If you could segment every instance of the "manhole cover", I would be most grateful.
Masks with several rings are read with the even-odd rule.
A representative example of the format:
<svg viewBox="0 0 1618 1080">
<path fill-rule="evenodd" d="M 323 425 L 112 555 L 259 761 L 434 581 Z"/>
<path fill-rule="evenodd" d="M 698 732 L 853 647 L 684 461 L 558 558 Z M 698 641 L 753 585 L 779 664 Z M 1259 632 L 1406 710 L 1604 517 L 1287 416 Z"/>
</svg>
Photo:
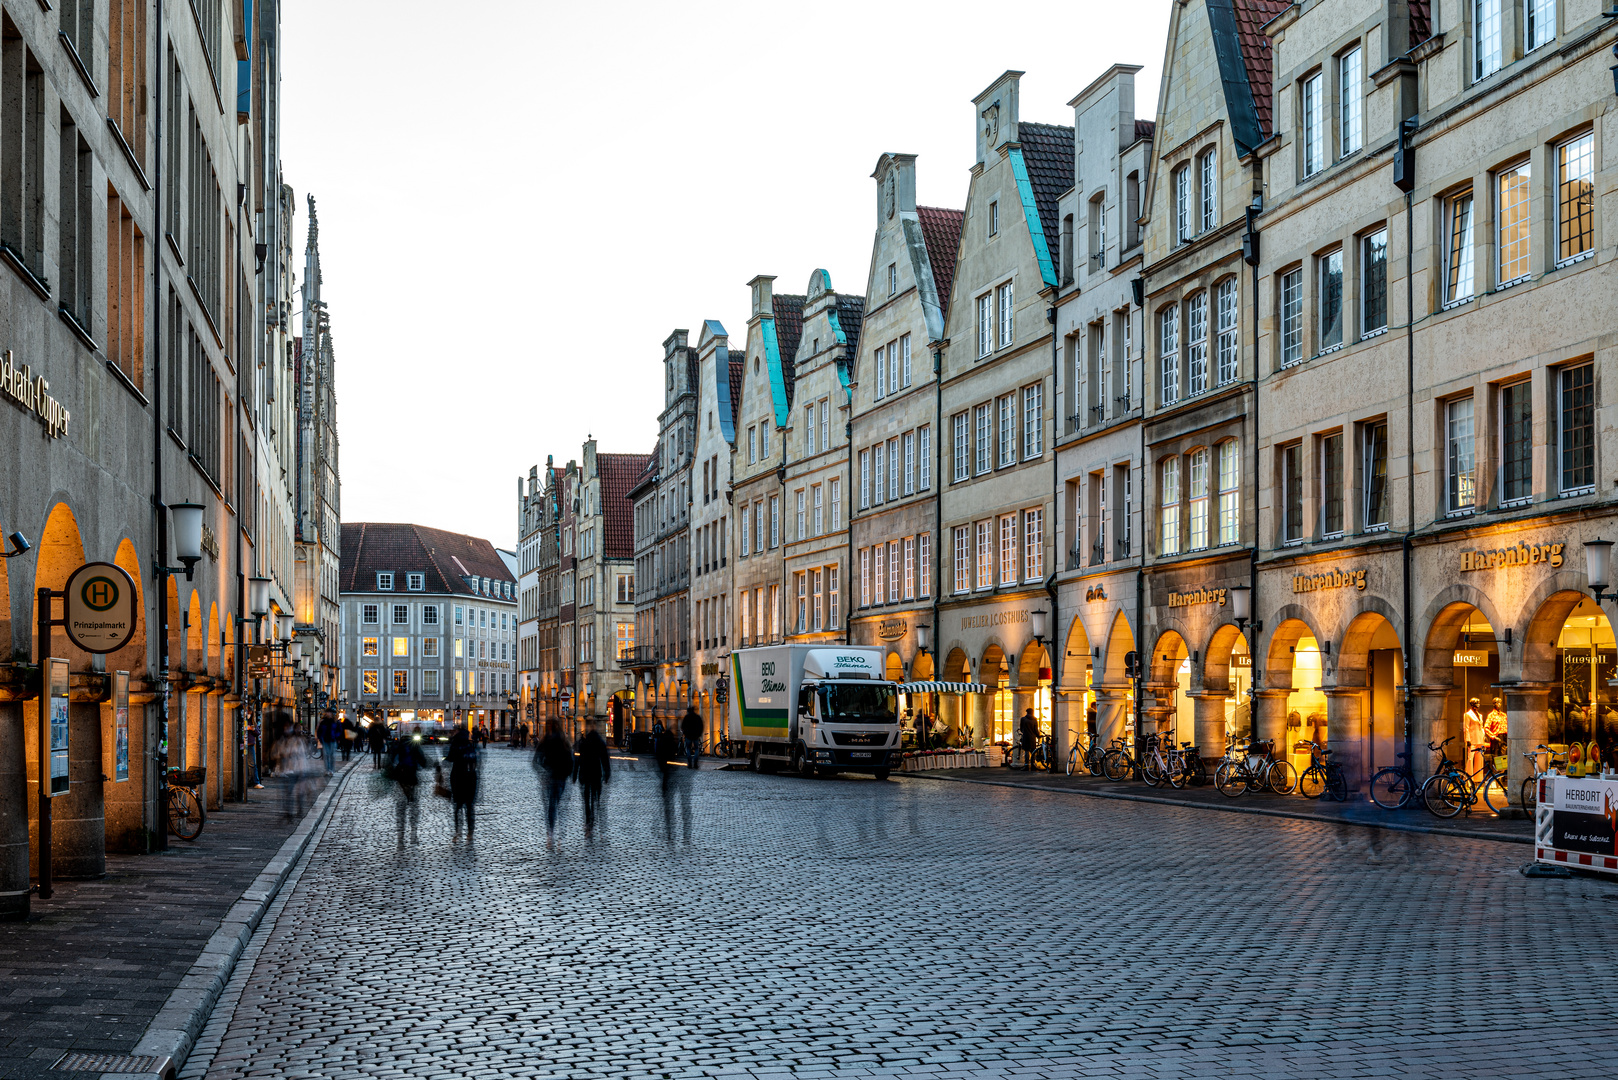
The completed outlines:
<svg viewBox="0 0 1618 1080">
<path fill-rule="evenodd" d="M 119 1054 L 71 1052 L 66 1054 L 51 1067 L 56 1070 L 71 1071 L 128 1073 L 154 1072 L 160 1058 L 152 1056 L 139 1056 Z"/>
</svg>

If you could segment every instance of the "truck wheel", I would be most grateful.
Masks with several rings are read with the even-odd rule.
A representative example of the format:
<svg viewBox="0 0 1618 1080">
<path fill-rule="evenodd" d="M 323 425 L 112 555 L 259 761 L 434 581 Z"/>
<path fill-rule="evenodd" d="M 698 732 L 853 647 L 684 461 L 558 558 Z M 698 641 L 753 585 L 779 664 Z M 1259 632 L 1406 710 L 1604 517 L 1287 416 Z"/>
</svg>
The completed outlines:
<svg viewBox="0 0 1618 1080">
<path fill-rule="evenodd" d="M 763 768 L 761 744 L 755 743 L 752 750 L 750 766 L 752 771 L 756 773 L 763 773 Z"/>
<path fill-rule="evenodd" d="M 794 747 L 792 754 L 792 770 L 801 778 L 812 778 L 815 774 L 815 767 L 805 747 L 800 743 Z"/>
<path fill-rule="evenodd" d="M 874 778 L 878 781 L 885 781 L 889 778 L 890 770 L 886 769 L 879 769 L 874 772 Z"/>
</svg>

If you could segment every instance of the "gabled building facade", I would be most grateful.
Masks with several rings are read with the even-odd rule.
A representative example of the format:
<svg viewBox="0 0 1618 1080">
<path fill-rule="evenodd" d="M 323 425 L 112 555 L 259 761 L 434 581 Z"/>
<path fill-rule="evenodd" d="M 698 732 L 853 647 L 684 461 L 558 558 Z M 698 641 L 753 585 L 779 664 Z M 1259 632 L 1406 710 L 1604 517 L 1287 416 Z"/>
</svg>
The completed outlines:
<svg viewBox="0 0 1618 1080">
<path fill-rule="evenodd" d="M 731 500 L 731 471 L 735 440 L 733 386 L 739 388 L 742 360 L 732 359 L 725 327 L 717 320 L 705 319 L 697 347 L 695 463 L 692 468 L 691 557 L 691 592 L 692 644 L 690 697 L 702 715 L 710 743 L 721 734 L 725 721 L 725 661 L 731 647 L 733 508 Z"/>
</svg>

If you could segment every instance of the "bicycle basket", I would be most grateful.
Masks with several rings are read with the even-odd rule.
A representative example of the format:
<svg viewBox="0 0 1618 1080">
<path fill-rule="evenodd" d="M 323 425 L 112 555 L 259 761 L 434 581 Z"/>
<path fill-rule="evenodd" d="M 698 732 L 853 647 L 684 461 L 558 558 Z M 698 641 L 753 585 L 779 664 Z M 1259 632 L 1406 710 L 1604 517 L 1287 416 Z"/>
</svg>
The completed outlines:
<svg viewBox="0 0 1618 1080">
<path fill-rule="evenodd" d="M 206 769 L 203 765 L 182 770 L 172 768 L 168 774 L 168 784 L 185 787 L 193 787 L 202 785 L 205 781 Z"/>
</svg>

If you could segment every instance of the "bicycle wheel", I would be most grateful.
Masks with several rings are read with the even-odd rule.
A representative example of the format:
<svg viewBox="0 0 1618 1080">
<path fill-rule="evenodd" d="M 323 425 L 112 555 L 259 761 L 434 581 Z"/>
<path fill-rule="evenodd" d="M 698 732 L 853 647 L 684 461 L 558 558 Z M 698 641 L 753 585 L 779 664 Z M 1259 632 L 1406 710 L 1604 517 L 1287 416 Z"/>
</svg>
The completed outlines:
<svg viewBox="0 0 1618 1080">
<path fill-rule="evenodd" d="M 1226 760 L 1219 765 L 1215 772 L 1214 783 L 1220 793 L 1230 798 L 1235 798 L 1245 793 L 1248 789 L 1248 778 L 1245 765 L 1236 761 Z"/>
<path fill-rule="evenodd" d="M 1523 780 L 1521 787 L 1521 799 L 1520 804 L 1523 810 L 1532 815 L 1537 812 L 1537 777 L 1528 777 Z"/>
<path fill-rule="evenodd" d="M 1265 773 L 1264 786 L 1276 794 L 1285 795 L 1293 793 L 1297 789 L 1298 777 L 1295 768 L 1286 760 L 1278 760 L 1271 763 Z"/>
<path fill-rule="evenodd" d="M 1333 801 L 1344 802 L 1348 801 L 1348 791 L 1345 774 L 1341 768 L 1334 765 L 1327 765 L 1326 774 L 1327 793 Z"/>
<path fill-rule="evenodd" d="M 1147 755 L 1140 764 L 1141 778 L 1149 785 L 1155 787 L 1163 783 L 1165 777 L 1157 759 L 1157 754 L 1154 752 Z"/>
<path fill-rule="evenodd" d="M 1078 766 L 1080 761 L 1080 746 L 1076 741 L 1071 748 L 1066 760 L 1066 775 L 1072 775 Z"/>
<path fill-rule="evenodd" d="M 1318 798 L 1326 791 L 1327 781 L 1325 770 L 1320 764 L 1312 764 L 1307 768 L 1299 779 L 1298 790 L 1304 797 L 1313 800 Z"/>
<path fill-rule="evenodd" d="M 1452 774 L 1435 774 L 1424 783 L 1421 792 L 1423 803 L 1430 812 L 1439 818 L 1450 818 L 1456 815 L 1468 801 L 1465 786 Z"/>
<path fill-rule="evenodd" d="M 1402 769 L 1395 766 L 1387 766 L 1378 771 L 1370 780 L 1370 797 L 1377 806 L 1387 810 L 1399 809 L 1408 801 L 1411 790 L 1410 776 Z"/>
<path fill-rule="evenodd" d="M 1206 786 L 1210 780 L 1208 769 L 1200 754 L 1193 754 L 1187 760 L 1186 778 L 1188 783 L 1193 786 Z"/>
<path fill-rule="evenodd" d="M 1123 752 L 1115 748 L 1107 751 L 1104 755 L 1102 761 L 1102 774 L 1111 781 L 1121 781 L 1130 771 L 1130 761 Z"/>
<path fill-rule="evenodd" d="M 167 789 L 167 804 L 169 829 L 182 839 L 193 840 L 201 833 L 203 824 L 198 805 L 191 791 L 185 788 L 171 787 Z"/>
<path fill-rule="evenodd" d="M 1173 788 L 1182 789 L 1186 786 L 1189 775 L 1189 766 L 1183 758 L 1179 758 L 1167 761 L 1165 771 L 1165 777 Z"/>
<path fill-rule="evenodd" d="M 1505 779 L 1497 774 L 1487 778 L 1483 786 L 1481 794 L 1485 805 L 1497 815 L 1502 814 L 1509 804 Z"/>
</svg>

